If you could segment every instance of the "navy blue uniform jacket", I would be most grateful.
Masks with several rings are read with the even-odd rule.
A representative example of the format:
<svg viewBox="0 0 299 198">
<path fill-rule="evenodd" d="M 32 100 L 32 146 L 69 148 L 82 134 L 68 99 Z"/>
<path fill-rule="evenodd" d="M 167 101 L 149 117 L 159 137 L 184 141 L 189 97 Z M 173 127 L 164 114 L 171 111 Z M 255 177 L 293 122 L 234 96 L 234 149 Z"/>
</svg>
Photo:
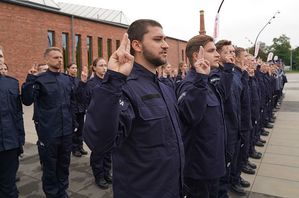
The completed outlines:
<svg viewBox="0 0 299 198">
<path fill-rule="evenodd" d="M 232 73 L 232 80 L 231 84 L 230 91 L 228 91 L 224 100 L 224 113 L 227 132 L 227 143 L 228 145 L 232 145 L 236 143 L 240 137 L 240 135 L 239 131 L 241 127 L 241 95 L 243 90 L 243 86 L 241 81 L 242 73 L 238 71 L 237 71 L 236 67 L 234 67 Z"/>
<path fill-rule="evenodd" d="M 223 111 L 222 107 L 222 103 L 220 99 L 220 95 L 216 94 L 214 89 L 208 81 L 208 75 L 196 73 L 195 69 L 192 68 L 188 73 L 185 79 L 180 84 L 177 91 L 179 110 L 183 125 L 182 136 L 185 149 L 185 159 L 186 157 L 185 165 L 184 176 L 188 178 L 196 179 L 200 180 L 205 179 L 213 179 L 221 177 L 225 174 L 225 128 Z"/>
<path fill-rule="evenodd" d="M 96 75 L 94 75 L 94 77 L 88 80 L 85 85 L 84 90 L 84 95 L 83 100 L 84 98 L 84 103 L 86 107 L 87 108 L 90 103 L 92 96 L 93 90 L 96 86 L 100 86 L 103 80 L 103 79 L 100 78 Z"/>
<path fill-rule="evenodd" d="M 241 139 L 244 134 L 244 133 L 248 133 L 248 131 L 252 129 L 251 118 L 251 112 L 250 99 L 251 99 L 249 87 L 248 83 L 249 79 L 249 76 L 247 71 L 243 71 L 241 81 L 243 86 L 243 90 L 241 96 L 241 129 L 240 127 Z M 238 68 L 237 69 L 238 71 Z"/>
<path fill-rule="evenodd" d="M 21 103 L 19 91 L 19 85 L 17 80 L 13 78 L 8 76 L 4 76 L 0 75 L 0 152 L 2 151 L 14 149 L 18 148 L 24 145 L 25 139 L 23 120 L 22 104 Z"/>
<path fill-rule="evenodd" d="M 250 77 L 248 82 L 250 90 L 251 106 L 251 116 L 252 124 L 256 125 L 260 119 L 260 107 L 261 109 L 260 102 L 260 95 L 259 86 L 257 80 L 258 79 L 254 76 L 255 77 Z"/>
<path fill-rule="evenodd" d="M 74 98 L 74 89 L 71 77 L 65 74 L 58 72 L 51 72 L 49 70 L 37 76 L 29 74 L 25 82 L 22 87 L 22 100 L 24 104 L 29 106 L 34 102 L 35 107 L 34 118 L 38 135 L 40 141 L 45 142 L 49 140 L 49 138 L 58 137 L 64 136 L 72 134 L 76 125 L 75 118 L 74 105 L 75 107 Z"/>
<path fill-rule="evenodd" d="M 83 93 L 84 89 L 84 85 L 85 83 L 81 81 L 78 77 L 74 77 L 70 76 L 71 81 L 72 80 L 74 91 L 74 111 L 76 114 L 79 113 L 85 113 L 86 109 L 86 108 L 83 102 L 82 101 Z"/>
<path fill-rule="evenodd" d="M 184 162 L 184 155 L 183 144 L 181 138 L 180 127 L 176 99 L 174 92 L 170 87 L 160 82 L 154 73 L 150 72 L 140 65 L 135 62 L 132 72 L 128 78 L 121 74 L 108 70 L 101 85 L 94 88 L 92 98 L 87 111 L 86 121 L 83 135 L 87 144 L 92 151 L 99 154 L 104 153 L 114 147 L 112 155 L 113 163 L 113 189 L 115 198 L 177 198 L 181 196 L 183 166 Z"/>
</svg>

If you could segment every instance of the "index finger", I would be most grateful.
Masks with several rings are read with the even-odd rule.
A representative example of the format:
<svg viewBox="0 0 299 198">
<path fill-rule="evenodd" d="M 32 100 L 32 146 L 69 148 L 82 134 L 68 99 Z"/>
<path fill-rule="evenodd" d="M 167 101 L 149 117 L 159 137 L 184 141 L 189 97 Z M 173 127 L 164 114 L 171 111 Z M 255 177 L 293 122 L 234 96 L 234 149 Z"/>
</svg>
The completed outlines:
<svg viewBox="0 0 299 198">
<path fill-rule="evenodd" d="M 204 57 L 204 48 L 201 46 L 200 45 L 198 56 L 199 59 L 203 59 Z"/>
<path fill-rule="evenodd" d="M 128 35 L 126 32 L 123 36 L 123 37 L 120 44 L 119 49 L 125 50 L 126 51 L 127 50 L 128 40 Z"/>
<path fill-rule="evenodd" d="M 35 63 L 33 64 L 32 65 L 31 69 L 37 69 L 37 64 Z"/>
</svg>

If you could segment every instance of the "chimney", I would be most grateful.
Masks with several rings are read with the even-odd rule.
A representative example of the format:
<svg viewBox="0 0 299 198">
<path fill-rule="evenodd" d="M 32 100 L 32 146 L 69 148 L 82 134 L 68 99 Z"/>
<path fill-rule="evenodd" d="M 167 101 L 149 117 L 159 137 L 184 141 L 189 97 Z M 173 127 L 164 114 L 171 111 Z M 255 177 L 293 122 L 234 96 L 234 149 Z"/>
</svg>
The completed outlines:
<svg viewBox="0 0 299 198">
<path fill-rule="evenodd" d="M 202 10 L 200 10 L 200 29 L 199 34 L 201 35 L 205 35 L 206 33 L 205 29 L 204 16 L 204 11 Z"/>
</svg>

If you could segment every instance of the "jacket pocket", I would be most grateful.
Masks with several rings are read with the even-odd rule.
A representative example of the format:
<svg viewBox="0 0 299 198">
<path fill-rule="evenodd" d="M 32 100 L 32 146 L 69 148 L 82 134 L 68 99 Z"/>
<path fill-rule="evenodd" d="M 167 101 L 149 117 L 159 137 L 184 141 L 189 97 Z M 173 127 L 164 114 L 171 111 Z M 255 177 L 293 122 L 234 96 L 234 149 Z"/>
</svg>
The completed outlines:
<svg viewBox="0 0 299 198">
<path fill-rule="evenodd" d="M 139 111 L 140 115 L 141 118 L 146 121 L 160 119 L 165 117 L 166 115 L 166 111 L 167 111 L 166 107 L 160 106 L 150 106 L 148 107 L 139 107 Z"/>
<path fill-rule="evenodd" d="M 160 106 L 141 106 L 143 107 L 139 107 L 139 114 L 140 120 L 139 118 L 135 125 L 137 129 L 133 131 L 136 133 L 132 136 L 134 140 L 135 142 L 136 140 L 136 146 L 140 148 L 146 148 L 148 149 L 146 153 L 150 156 L 154 156 L 159 154 L 157 153 L 161 152 L 160 148 L 164 146 L 165 139 L 164 137 L 165 129 L 165 123 L 169 121 L 166 116 L 166 107 Z"/>
</svg>

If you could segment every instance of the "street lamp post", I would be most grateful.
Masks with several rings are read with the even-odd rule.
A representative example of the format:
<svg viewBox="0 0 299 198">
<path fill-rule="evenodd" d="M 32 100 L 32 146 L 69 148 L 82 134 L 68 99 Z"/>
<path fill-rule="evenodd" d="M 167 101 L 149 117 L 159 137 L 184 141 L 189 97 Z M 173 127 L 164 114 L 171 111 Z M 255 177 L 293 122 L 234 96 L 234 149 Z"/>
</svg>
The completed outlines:
<svg viewBox="0 0 299 198">
<path fill-rule="evenodd" d="M 276 15 L 280 13 L 278 10 L 270 19 L 263 27 L 259 32 L 255 40 L 254 45 L 254 50 L 258 39 L 258 38 L 263 30 L 265 29 L 267 25 L 271 24 L 271 22 L 276 16 Z"/>
<path fill-rule="evenodd" d="M 293 69 L 293 65 L 292 64 L 293 60 L 292 51 L 292 47 L 290 50 L 290 68 L 291 72 Z"/>
</svg>

